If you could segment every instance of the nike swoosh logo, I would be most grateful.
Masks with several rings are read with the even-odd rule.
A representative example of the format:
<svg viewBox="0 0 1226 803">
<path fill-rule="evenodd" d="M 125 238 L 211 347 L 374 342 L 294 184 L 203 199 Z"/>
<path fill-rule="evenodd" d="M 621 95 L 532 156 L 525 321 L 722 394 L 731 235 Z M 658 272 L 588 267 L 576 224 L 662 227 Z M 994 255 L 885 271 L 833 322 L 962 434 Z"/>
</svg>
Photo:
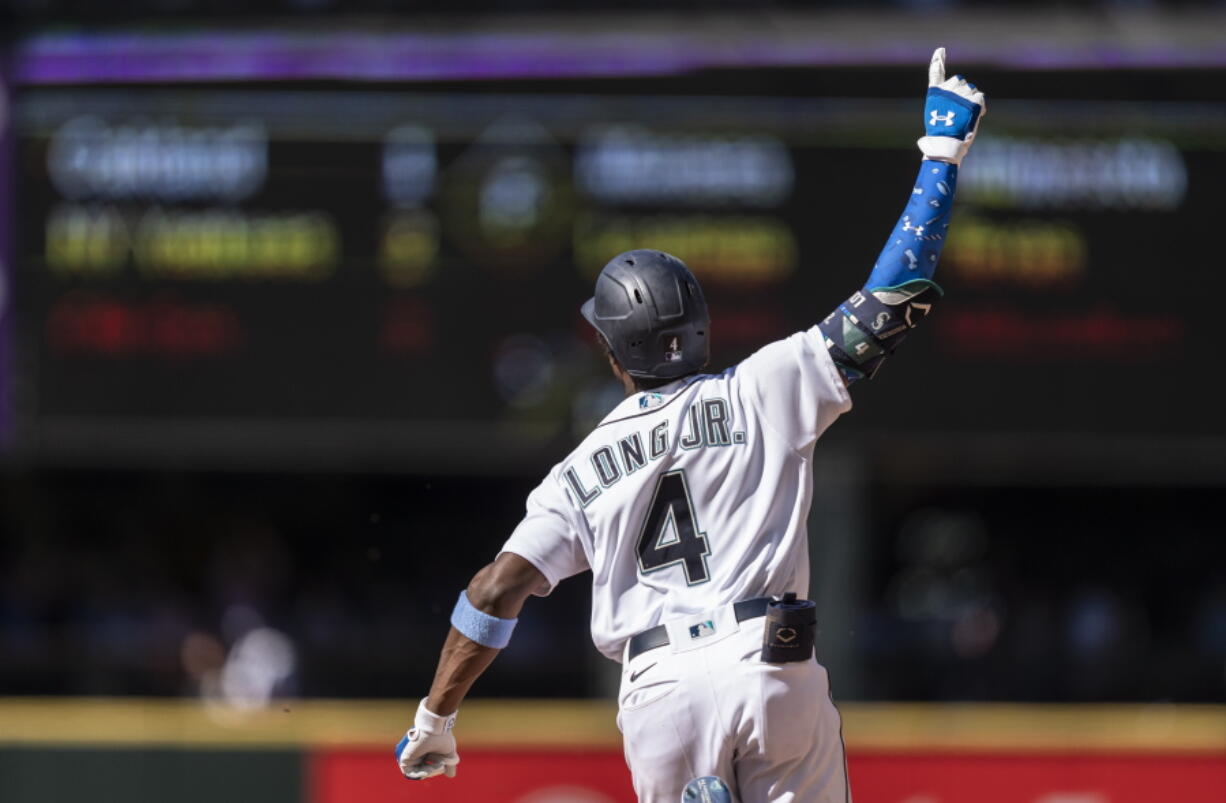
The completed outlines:
<svg viewBox="0 0 1226 803">
<path fill-rule="evenodd" d="M 650 665 L 630 675 L 630 682 L 632 683 L 636 681 L 640 676 L 651 669 L 656 666 L 658 662 Z"/>
</svg>

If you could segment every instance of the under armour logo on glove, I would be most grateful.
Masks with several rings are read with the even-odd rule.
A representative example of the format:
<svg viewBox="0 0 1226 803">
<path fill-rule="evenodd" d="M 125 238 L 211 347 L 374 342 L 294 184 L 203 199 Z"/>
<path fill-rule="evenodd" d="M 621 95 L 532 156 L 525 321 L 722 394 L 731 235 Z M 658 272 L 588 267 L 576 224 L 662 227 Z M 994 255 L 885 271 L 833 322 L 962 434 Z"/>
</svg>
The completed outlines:
<svg viewBox="0 0 1226 803">
<path fill-rule="evenodd" d="M 935 108 L 930 111 L 929 127 L 935 127 L 938 122 L 943 122 L 946 127 L 952 126 L 955 118 L 955 112 L 951 110 L 942 117 Z"/>
<path fill-rule="evenodd" d="M 975 91 L 958 76 L 945 82 L 941 86 L 929 88 L 926 101 L 927 120 L 925 126 L 927 136 L 945 136 L 962 139 L 972 132 L 981 109 L 974 101 L 955 92 L 941 87 L 952 84 L 964 91 Z"/>
</svg>

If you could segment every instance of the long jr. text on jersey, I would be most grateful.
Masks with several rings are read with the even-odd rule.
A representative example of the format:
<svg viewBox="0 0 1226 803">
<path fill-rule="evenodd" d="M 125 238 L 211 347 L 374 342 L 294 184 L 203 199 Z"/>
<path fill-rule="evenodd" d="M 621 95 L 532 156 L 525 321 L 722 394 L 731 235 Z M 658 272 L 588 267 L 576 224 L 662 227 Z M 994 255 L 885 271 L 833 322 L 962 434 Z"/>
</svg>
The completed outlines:
<svg viewBox="0 0 1226 803">
<path fill-rule="evenodd" d="M 602 489 L 609 488 L 627 476 L 677 449 L 684 450 L 745 444 L 745 432 L 731 430 L 730 404 L 725 399 L 716 397 L 695 400 L 685 415 L 685 424 L 674 440 L 670 435 L 670 422 L 665 420 L 647 429 L 622 437 L 614 443 L 599 446 L 590 453 L 587 465 L 576 463 L 566 468 L 562 474 L 580 506 L 586 507 L 602 493 Z"/>
</svg>

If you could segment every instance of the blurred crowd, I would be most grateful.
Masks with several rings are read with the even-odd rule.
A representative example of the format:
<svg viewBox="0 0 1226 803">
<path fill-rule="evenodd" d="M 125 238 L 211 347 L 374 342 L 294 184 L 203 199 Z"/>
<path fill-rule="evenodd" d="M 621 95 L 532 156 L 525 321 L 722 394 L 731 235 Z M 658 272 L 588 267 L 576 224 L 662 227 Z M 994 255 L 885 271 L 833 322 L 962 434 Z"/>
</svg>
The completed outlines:
<svg viewBox="0 0 1226 803">
<path fill-rule="evenodd" d="M 277 695 L 402 696 L 428 682 L 454 597 L 482 558 L 490 559 L 522 501 L 523 483 L 455 482 L 438 486 L 430 482 L 328 477 L 185 476 L 112 473 L 7 478 L 0 557 L 0 694 L 120 694 L 201 695 L 241 706 L 260 704 Z M 572 662 L 521 673 L 522 661 L 540 653 L 535 637 L 566 638 L 584 618 L 571 607 L 543 606 L 488 689 L 534 695 L 583 695 L 586 680 Z M 473 506 L 474 493 L 490 503 Z"/>
<path fill-rule="evenodd" d="M 920 507 L 898 507 L 877 548 L 893 552 L 874 556 L 879 568 L 863 652 L 876 689 L 895 698 L 1044 700 L 1222 700 L 1226 693 L 1226 556 L 1212 523 L 1199 513 L 1213 496 L 1212 490 L 1177 490 L 1086 488 L 1002 488 L 974 491 L 964 488 L 933 493 Z"/>
<path fill-rule="evenodd" d="M 379 476 L 57 472 L 5 476 L 0 487 L 0 694 L 186 695 L 239 707 L 261 706 L 280 696 L 406 696 L 428 684 L 454 596 L 514 527 L 531 483 L 520 479 L 428 479 Z M 1226 551 L 1202 516 L 1212 492 L 1132 493 L 1129 507 L 1120 507 L 1119 492 L 1061 489 L 948 490 L 880 488 L 873 491 L 868 547 L 862 564 L 845 568 L 864 577 L 849 633 L 823 631 L 822 639 L 848 642 L 854 676 L 840 691 L 866 699 L 1074 701 L 1223 700 L 1226 685 Z M 611 665 L 595 653 L 587 636 L 587 579 L 583 575 L 560 586 L 549 600 L 530 602 L 514 641 L 478 690 L 479 695 L 599 696 Z"/>
</svg>

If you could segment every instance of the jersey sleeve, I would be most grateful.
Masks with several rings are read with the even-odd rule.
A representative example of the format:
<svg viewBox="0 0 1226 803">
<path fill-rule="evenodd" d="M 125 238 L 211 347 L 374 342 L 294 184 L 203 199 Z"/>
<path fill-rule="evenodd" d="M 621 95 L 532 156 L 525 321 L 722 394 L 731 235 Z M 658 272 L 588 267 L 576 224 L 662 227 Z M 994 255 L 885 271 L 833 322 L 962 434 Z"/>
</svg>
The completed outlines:
<svg viewBox="0 0 1226 803">
<path fill-rule="evenodd" d="M 735 371 L 743 395 L 762 417 L 764 426 L 783 438 L 794 450 L 801 450 L 809 446 L 843 413 L 849 410 L 852 405 L 848 390 L 825 344 L 817 326 L 767 345 L 741 363 Z"/>
<path fill-rule="evenodd" d="M 588 569 L 589 564 L 578 529 L 573 507 L 557 480 L 556 472 L 552 472 L 528 497 L 525 516 L 499 551 L 513 553 L 529 561 L 544 575 L 549 586 L 546 596 L 562 580 Z"/>
</svg>

